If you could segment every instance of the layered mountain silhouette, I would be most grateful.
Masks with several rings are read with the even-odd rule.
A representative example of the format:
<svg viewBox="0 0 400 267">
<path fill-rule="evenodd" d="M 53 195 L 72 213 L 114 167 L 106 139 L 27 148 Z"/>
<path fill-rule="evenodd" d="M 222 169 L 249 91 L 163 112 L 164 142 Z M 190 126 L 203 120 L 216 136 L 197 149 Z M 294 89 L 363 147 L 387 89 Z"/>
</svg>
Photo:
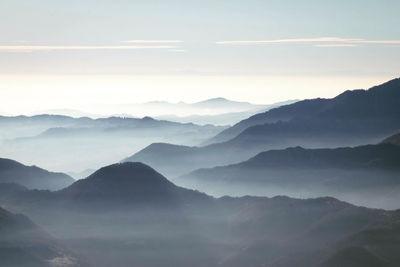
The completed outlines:
<svg viewBox="0 0 400 267">
<path fill-rule="evenodd" d="M 154 118 L 185 123 L 191 122 L 202 125 L 210 124 L 215 125 L 233 125 L 255 114 L 269 110 L 283 105 L 287 105 L 295 102 L 298 100 L 287 100 L 289 101 L 278 102 L 273 104 L 261 106 L 253 105 L 255 106 L 249 106 L 249 111 L 244 107 L 246 107 L 245 103 L 241 104 L 236 107 L 237 110 L 241 110 L 245 108 L 243 111 L 233 111 L 229 112 L 223 111 L 223 113 L 213 114 L 195 114 L 189 115 L 185 114 L 180 116 L 171 114 L 157 116 Z M 209 102 L 204 102 L 209 104 L 213 102 L 223 102 L 223 100 L 216 99 Z M 234 109 L 235 107 L 233 104 L 230 108 Z M 205 144 L 209 143 L 208 140 Z"/>
<path fill-rule="evenodd" d="M 237 136 L 247 129 L 254 126 L 258 126 L 257 128 L 249 129 L 245 135 L 256 134 L 263 131 L 279 130 L 279 127 L 273 125 L 277 122 L 288 122 L 288 124 L 283 123 L 282 127 L 293 127 L 293 130 L 304 131 L 311 127 L 317 127 L 325 122 L 329 121 L 332 125 L 324 125 L 331 129 L 335 129 L 341 132 L 353 130 L 364 130 L 373 131 L 373 124 L 384 128 L 379 130 L 388 134 L 399 128 L 398 124 L 400 112 L 399 108 L 400 84 L 400 79 L 395 79 L 367 90 L 361 90 L 347 91 L 331 99 L 317 99 L 305 100 L 273 109 L 264 113 L 257 114 L 249 118 L 238 123 L 232 127 L 225 130 L 212 139 L 215 142 L 220 142 L 227 141 Z M 303 121 L 307 124 L 303 128 L 300 126 Z M 345 127 L 348 129 L 342 129 L 339 127 Z M 261 125 L 265 125 L 264 130 Z"/>
<path fill-rule="evenodd" d="M 178 116 L 189 115 L 213 115 L 225 113 L 236 112 L 253 111 L 262 110 L 269 107 L 271 105 L 258 105 L 246 102 L 234 101 L 221 97 L 217 97 L 193 103 L 187 103 L 183 102 L 173 103 L 162 101 L 154 101 L 141 104 L 130 104 L 120 107 L 124 113 L 133 114 L 144 114 L 152 116 L 157 116 L 174 115 Z"/>
<path fill-rule="evenodd" d="M 9 130 L 8 134 L 3 136 L 4 138 L 9 139 L 35 136 L 42 133 L 47 130 L 53 128 L 76 129 L 84 129 L 111 130 L 115 131 L 120 130 L 133 130 L 153 128 L 174 127 L 193 129 L 212 129 L 212 125 L 205 126 L 201 126 L 191 123 L 180 123 L 163 120 L 157 120 L 150 117 L 137 118 L 125 117 L 113 117 L 93 119 L 88 117 L 75 118 L 62 115 L 55 115 L 41 114 L 43 115 L 27 116 L 0 116 L 0 127 L 4 130 Z M 216 127 L 216 130 L 224 129 Z"/>
<path fill-rule="evenodd" d="M 70 185 L 74 182 L 74 179 L 67 175 L 62 173 L 57 173 L 48 171 L 35 166 L 27 166 L 13 160 L 0 158 L 0 183 L 13 183 L 21 185 L 26 187 L 30 189 L 37 189 L 58 190 Z"/>
<path fill-rule="evenodd" d="M 181 177 L 179 181 L 184 185 L 191 186 L 218 195 L 234 195 L 239 194 L 260 195 L 281 194 L 295 196 L 300 196 L 304 195 L 310 197 L 329 195 L 359 203 L 367 203 L 373 206 L 383 208 L 396 208 L 399 199 L 397 196 L 400 191 L 400 146 L 389 143 L 381 143 L 376 145 L 370 145 L 329 149 L 307 149 L 300 147 L 289 148 L 282 150 L 273 150 L 260 153 L 254 157 L 241 163 L 219 167 L 197 170 Z M 362 197 L 357 195 L 363 191 Z"/>
<path fill-rule="evenodd" d="M 76 166 L 82 161 L 103 158 L 112 163 L 123 151 L 143 149 L 122 162 L 100 168 L 84 179 L 56 188 L 48 188 L 54 174 L 35 167 L 29 167 L 10 160 L 0 160 L 0 205 L 11 211 L 29 216 L 38 226 L 25 217 L 0 210 L 0 254 L 13 267 L 28 261 L 33 266 L 85 266 L 78 253 L 94 266 L 174 266 L 234 266 L 314 267 L 351 266 L 397 266 L 400 261 L 398 253 L 400 246 L 400 212 L 396 209 L 400 200 L 400 150 L 398 133 L 400 124 L 400 78 L 367 90 L 347 91 L 333 99 L 317 99 L 301 101 L 252 116 L 210 140 L 210 145 L 193 147 L 224 128 L 161 121 L 146 117 L 141 119 L 108 118 L 95 120 L 88 118 L 75 119 L 61 116 L 18 117 L 12 118 L 0 117 L 0 127 L 14 131 L 3 131 L 2 153 L 34 150 L 43 155 L 52 150 L 45 160 L 51 159 L 54 164 L 63 163 L 65 154 L 75 159 L 72 172 L 92 166 Z M 247 103 L 235 103 L 219 98 L 191 105 L 204 110 L 230 105 L 237 109 Z M 179 186 L 170 181 L 162 173 L 171 176 Z M 204 191 L 213 196 L 182 186 Z M 63 146 L 55 149 L 54 144 Z M 156 107 L 161 103 L 151 103 Z"/>
<path fill-rule="evenodd" d="M 294 146 L 299 146 L 310 148 L 353 146 L 371 143 L 376 143 L 385 137 L 397 132 L 400 126 L 400 79 L 395 79 L 384 84 L 365 90 L 347 91 L 332 99 L 321 99 L 307 100 L 298 102 L 255 115 L 222 132 L 215 140 L 225 142 L 217 143 L 202 147 L 187 147 L 162 144 L 153 144 L 124 160 L 131 161 L 140 161 L 153 166 L 167 175 L 176 176 L 195 169 L 239 162 L 247 159 L 263 151 L 274 149 L 281 149 Z"/>
<path fill-rule="evenodd" d="M 88 266 L 87 264 L 60 244 L 49 235 L 42 230 L 26 217 L 22 215 L 13 214 L 1 208 L 0 209 L 0 266 L 5 267 L 43 267 L 62 266 L 79 267 Z"/>
<path fill-rule="evenodd" d="M 80 172 L 87 169 L 97 169 L 124 157 L 133 151 L 137 151 L 150 144 L 157 141 L 194 145 L 202 142 L 226 128 L 209 125 L 202 126 L 191 123 L 180 123 L 154 119 L 150 117 L 139 118 L 130 118 L 114 117 L 94 119 L 88 118 L 76 118 L 54 115 L 39 115 L 30 117 L 25 116 L 9 117 L 0 117 L 0 157 L 11 158 L 24 162 L 31 162 L 36 165 L 49 169 L 65 172 Z"/>
<path fill-rule="evenodd" d="M 294 266 L 330 266 L 331 262 L 342 262 L 350 260 L 354 263 L 363 262 L 354 258 L 352 254 L 341 252 L 355 247 L 354 238 L 359 232 L 377 229 L 393 229 L 399 222 L 398 212 L 362 208 L 328 197 L 302 200 L 285 197 L 243 197 L 239 198 L 225 197 L 216 199 L 201 193 L 176 186 L 152 168 L 141 163 L 124 163 L 111 165 L 100 169 L 86 179 L 77 182 L 63 190 L 55 192 L 33 190 L 28 190 L 16 185 L 0 184 L 0 196 L 0 204 L 7 205 L 15 210 L 24 211 L 64 243 L 78 251 L 95 266 L 109 266 L 113 264 L 120 266 L 144 265 L 151 266 L 236 266 Z M 369 241 L 358 242 L 358 247 L 390 264 L 395 264 L 396 251 L 379 252 L 368 247 Z M 400 241 L 394 238 L 389 245 L 395 248 Z"/>
</svg>

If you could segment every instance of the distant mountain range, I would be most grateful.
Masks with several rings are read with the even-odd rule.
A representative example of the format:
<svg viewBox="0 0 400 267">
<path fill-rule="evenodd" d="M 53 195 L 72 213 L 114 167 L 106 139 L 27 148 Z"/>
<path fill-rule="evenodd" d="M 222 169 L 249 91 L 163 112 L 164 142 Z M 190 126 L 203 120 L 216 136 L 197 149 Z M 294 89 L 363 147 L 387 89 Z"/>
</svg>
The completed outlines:
<svg viewBox="0 0 400 267">
<path fill-rule="evenodd" d="M 162 101 L 154 101 L 145 103 L 137 104 L 105 105 L 100 106 L 89 112 L 71 109 L 61 109 L 43 110 L 35 112 L 35 114 L 42 114 L 65 115 L 73 117 L 86 117 L 97 118 L 113 116 L 119 116 L 136 118 L 139 117 L 149 116 L 160 119 L 165 119 L 180 122 L 191 122 L 201 124 L 209 124 L 226 125 L 233 124 L 256 113 L 287 103 L 291 103 L 295 101 L 288 101 L 265 105 L 258 105 L 245 102 L 232 101 L 225 98 L 219 97 L 193 103 L 184 103 L 186 102 L 173 103 Z M 195 120 L 188 121 L 189 117 Z"/>
<path fill-rule="evenodd" d="M 162 101 L 154 101 L 141 104 L 133 104 L 117 105 L 121 109 L 121 113 L 131 114 L 135 116 L 143 116 L 147 115 L 153 116 L 174 115 L 178 116 L 195 115 L 213 115 L 234 112 L 240 112 L 258 110 L 269 107 L 266 105 L 258 105 L 245 102 L 232 101 L 221 97 L 219 97 L 193 103 L 184 103 L 186 102 L 173 103 Z"/>
<path fill-rule="evenodd" d="M 4 131 L 2 134 L 3 139 L 11 139 L 35 136 L 49 129 L 55 128 L 76 129 L 91 129 L 114 130 L 112 131 L 123 130 L 153 129 L 156 127 L 176 127 L 192 129 L 212 129 L 214 126 L 201 126 L 190 123 L 180 123 L 161 120 L 156 120 L 150 117 L 136 118 L 113 117 L 93 119 L 88 117 L 73 118 L 68 116 L 42 114 L 44 115 L 26 116 L 16 116 L 14 117 L 0 116 L 0 128 Z M 216 131 L 223 129 L 222 127 L 215 127 Z"/>
<path fill-rule="evenodd" d="M 229 128 L 207 142 L 223 141 L 225 142 L 212 144 L 202 147 L 190 147 L 156 143 L 147 147 L 125 160 L 126 161 L 140 161 L 153 166 L 161 172 L 174 177 L 196 169 L 236 163 L 247 159 L 263 151 L 274 149 L 281 149 L 294 146 L 301 146 L 307 148 L 330 148 L 344 146 L 354 146 L 375 143 L 392 134 L 398 132 L 400 125 L 400 79 L 395 79 L 384 84 L 365 90 L 347 91 L 332 99 L 320 99 L 306 100 L 298 102 L 255 115 Z"/>
<path fill-rule="evenodd" d="M 81 118 L 53 115 L 38 115 L 30 117 L 23 116 L 11 117 L 0 117 L 0 156 L 14 159 L 31 164 L 42 166 L 49 169 L 68 172 L 80 172 L 87 169 L 94 169 L 114 162 L 135 150 L 138 151 L 144 147 L 156 141 L 179 143 L 190 145 L 198 144 L 226 128 L 209 125 L 201 126 L 190 123 L 179 123 L 154 119 L 149 117 L 145 117 L 141 119 L 116 117 L 93 119 L 85 117 Z"/>
<path fill-rule="evenodd" d="M 37 189 L 58 190 L 70 185 L 74 182 L 74 179 L 67 175 L 62 173 L 56 173 L 45 170 L 35 166 L 26 166 L 18 162 L 8 159 L 0 158 L 0 183 L 14 183 L 19 184 L 26 187 L 30 189 Z"/>
<path fill-rule="evenodd" d="M 163 101 L 156 101 L 139 104 L 129 104 L 114 106 L 97 107 L 96 114 L 73 109 L 54 109 L 37 111 L 33 114 L 45 114 L 69 116 L 76 118 L 84 117 L 95 118 L 105 118 L 110 116 L 134 118 L 149 116 L 159 120 L 165 120 L 183 123 L 193 123 L 201 125 L 205 125 L 209 124 L 223 126 L 232 125 L 257 113 L 266 111 L 279 106 L 296 102 L 298 100 L 292 100 L 263 105 L 258 105 L 245 102 L 232 101 L 224 98 L 214 98 L 203 101 L 194 103 L 186 103 L 182 102 L 176 103 L 171 103 Z"/>
<path fill-rule="evenodd" d="M 357 207 L 329 197 L 303 200 L 284 197 L 245 197 L 239 198 L 225 197 L 216 199 L 199 192 L 178 187 L 148 166 L 140 163 L 126 163 L 111 165 L 100 169 L 86 179 L 78 181 L 63 190 L 56 192 L 29 190 L 9 184 L 0 184 L 0 203 L 18 211 L 23 211 L 41 225 L 52 233 L 63 243 L 77 251 L 95 266 L 130 266 L 135 265 L 144 266 L 185 266 L 284 266 L 331 266 L 348 262 L 351 266 L 362 266 L 358 255 L 367 255 L 376 262 L 392 265 L 399 261 L 399 256 L 396 249 L 400 245 L 399 236 L 400 214 L 396 212 Z M 372 243 L 375 237 L 381 241 Z M 392 250 L 385 249 L 389 243 Z"/>
<path fill-rule="evenodd" d="M 290 104 L 295 102 L 298 100 L 288 100 L 290 101 L 278 102 L 273 104 L 261 106 L 251 107 L 251 109 L 242 111 L 233 111 L 224 113 L 214 114 L 209 115 L 209 114 L 200 115 L 196 114 L 190 115 L 179 116 L 171 114 L 172 115 L 162 115 L 155 118 L 162 119 L 171 121 L 175 121 L 183 123 L 187 123 L 190 122 L 202 125 L 210 124 L 217 125 L 232 125 L 257 113 L 262 112 L 284 105 Z M 222 99 L 215 99 L 205 102 L 201 102 L 202 104 L 206 103 L 223 102 L 228 100 Z M 240 102 L 235 103 L 242 103 L 240 106 L 238 105 L 237 109 L 240 110 L 244 107 L 246 103 Z"/>
</svg>

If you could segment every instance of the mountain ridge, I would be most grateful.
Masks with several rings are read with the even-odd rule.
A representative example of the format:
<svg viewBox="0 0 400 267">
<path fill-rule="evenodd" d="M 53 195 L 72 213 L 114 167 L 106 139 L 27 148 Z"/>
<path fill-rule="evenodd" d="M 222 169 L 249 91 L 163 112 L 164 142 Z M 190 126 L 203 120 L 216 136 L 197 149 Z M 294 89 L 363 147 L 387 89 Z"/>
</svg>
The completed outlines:
<svg viewBox="0 0 400 267">
<path fill-rule="evenodd" d="M 188 147 L 169 147 L 175 153 L 170 153 L 166 150 L 153 146 L 147 147 L 133 155 L 126 160 L 142 161 L 157 168 L 164 173 L 171 176 L 178 176 L 195 169 L 235 163 L 245 160 L 263 151 L 298 146 L 309 148 L 331 148 L 343 146 L 357 146 L 379 142 L 384 138 L 398 131 L 400 127 L 400 79 L 396 79 L 380 85 L 373 87 L 368 90 L 347 91 L 332 99 L 324 99 L 306 100 L 287 105 L 252 117 L 260 116 L 268 120 L 279 117 L 275 122 L 252 126 L 245 129 L 228 141 L 192 148 L 192 152 L 183 156 L 175 150 L 188 150 Z M 236 125 L 226 130 L 235 129 Z M 283 120 L 282 116 L 290 116 Z M 165 165 L 161 159 L 166 160 Z"/>
<path fill-rule="evenodd" d="M 367 90 L 363 89 L 351 90 L 346 91 L 333 98 L 325 99 L 318 98 L 299 101 L 298 102 L 273 109 L 264 113 L 260 113 L 250 117 L 223 131 L 212 139 L 214 143 L 219 142 L 227 141 L 232 138 L 239 135 L 243 131 L 253 126 L 262 125 L 269 123 L 275 123 L 279 121 L 284 122 L 299 118 L 308 119 L 313 116 L 328 118 L 331 116 L 341 116 L 347 119 L 348 114 L 357 114 L 357 116 L 366 117 L 373 112 L 378 114 L 389 115 L 396 118 L 400 115 L 399 109 L 394 113 L 389 108 L 400 104 L 398 98 L 394 96 L 399 94 L 400 78 L 397 78 L 377 86 L 372 87 Z M 346 105 L 344 110 L 342 106 L 350 102 L 355 98 L 363 100 L 363 104 L 353 107 Z M 382 103 L 382 96 L 392 104 Z M 372 95 L 377 99 L 373 100 L 368 98 Z M 370 105 L 364 106 L 367 102 Z"/>
<path fill-rule="evenodd" d="M 73 183 L 74 179 L 66 174 L 62 173 L 54 172 L 50 172 L 46 170 L 33 165 L 34 166 L 27 166 L 20 163 L 16 161 L 10 159 L 0 158 L 0 183 L 16 183 L 24 186 L 30 189 L 42 189 L 55 190 L 60 189 L 69 185 Z"/>
</svg>

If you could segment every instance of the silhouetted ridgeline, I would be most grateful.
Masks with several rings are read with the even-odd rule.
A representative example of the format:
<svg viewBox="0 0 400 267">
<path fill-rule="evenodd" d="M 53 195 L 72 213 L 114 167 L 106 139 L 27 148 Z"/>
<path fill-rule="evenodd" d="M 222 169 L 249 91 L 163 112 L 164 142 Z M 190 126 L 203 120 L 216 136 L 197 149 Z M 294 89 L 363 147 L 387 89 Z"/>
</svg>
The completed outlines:
<svg viewBox="0 0 400 267">
<path fill-rule="evenodd" d="M 372 143 L 376 143 L 385 137 L 397 132 L 400 127 L 400 79 L 395 79 L 384 84 L 365 90 L 347 91 L 332 99 L 323 99 L 307 100 L 284 106 L 253 116 L 222 132 L 216 140 L 227 140 L 219 138 L 227 133 L 228 138 L 235 137 L 227 142 L 213 144 L 203 147 L 186 147 L 161 144 L 153 144 L 124 160 L 126 161 L 141 161 L 151 165 L 167 175 L 177 176 L 196 169 L 236 163 L 247 159 L 263 151 L 274 149 L 281 149 L 293 146 L 299 146 L 310 148 L 354 146 Z"/>
<path fill-rule="evenodd" d="M 213 140 L 217 142 L 227 141 L 235 137 L 248 128 L 255 126 L 267 124 L 272 124 L 279 121 L 295 123 L 293 127 L 298 128 L 296 120 L 307 121 L 312 126 L 317 126 L 325 121 L 325 126 L 335 129 L 340 126 L 348 128 L 347 130 L 380 130 L 388 135 L 394 130 L 399 129 L 400 103 L 400 79 L 395 79 L 367 90 L 361 90 L 347 91 L 331 99 L 315 99 L 299 101 L 293 104 L 282 106 L 263 113 L 257 114 L 247 119 L 242 121 L 218 134 Z M 383 126 L 383 129 L 373 129 L 373 125 Z M 339 125 L 329 126 L 327 119 L 330 123 L 335 122 Z M 252 131 L 262 131 L 257 129 L 249 130 L 248 134 Z M 301 128 L 297 130 L 306 130 Z M 273 125 L 269 126 L 273 129 Z M 344 130 L 339 128 L 341 132 Z"/>
<path fill-rule="evenodd" d="M 189 186 L 217 195 L 273 195 L 280 194 L 298 197 L 314 197 L 328 195 L 363 205 L 382 208 L 397 209 L 398 205 L 400 189 L 400 146 L 387 143 L 382 144 L 330 149 L 306 149 L 299 147 L 290 148 L 282 150 L 274 150 L 263 152 L 248 160 L 241 163 L 218 167 L 197 170 L 183 176 L 178 179 L 180 183 Z"/>
<path fill-rule="evenodd" d="M 0 158 L 0 183 L 14 183 L 22 185 L 30 189 L 40 189 L 57 190 L 65 187 L 72 184 L 74 181 L 74 179 L 67 175 L 62 173 L 56 173 L 45 170 L 35 166 L 26 166 L 18 162 L 8 159 L 4 159 Z"/>
</svg>

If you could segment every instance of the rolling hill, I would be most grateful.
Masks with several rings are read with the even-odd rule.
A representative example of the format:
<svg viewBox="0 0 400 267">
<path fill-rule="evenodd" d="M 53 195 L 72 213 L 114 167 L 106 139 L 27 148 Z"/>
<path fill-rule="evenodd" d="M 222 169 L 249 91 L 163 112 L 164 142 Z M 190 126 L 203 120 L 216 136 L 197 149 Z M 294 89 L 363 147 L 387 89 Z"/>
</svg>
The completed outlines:
<svg viewBox="0 0 400 267">
<path fill-rule="evenodd" d="M 333 196 L 362 205 L 384 208 L 397 208 L 398 196 L 400 189 L 400 147 L 392 144 L 377 144 L 364 146 L 329 149 L 306 149 L 299 147 L 290 148 L 282 150 L 274 150 L 263 152 L 248 160 L 237 164 L 198 170 L 185 175 L 178 179 L 180 184 L 196 188 L 215 195 L 274 195 L 279 194 L 297 197 L 315 197 L 327 195 Z"/>
<path fill-rule="evenodd" d="M 70 185 L 74 182 L 74 179 L 67 175 L 62 173 L 56 173 L 45 170 L 35 166 L 27 166 L 13 160 L 0 158 L 0 183 L 15 183 L 26 187 L 30 189 L 37 189 L 58 190 Z"/>
</svg>

